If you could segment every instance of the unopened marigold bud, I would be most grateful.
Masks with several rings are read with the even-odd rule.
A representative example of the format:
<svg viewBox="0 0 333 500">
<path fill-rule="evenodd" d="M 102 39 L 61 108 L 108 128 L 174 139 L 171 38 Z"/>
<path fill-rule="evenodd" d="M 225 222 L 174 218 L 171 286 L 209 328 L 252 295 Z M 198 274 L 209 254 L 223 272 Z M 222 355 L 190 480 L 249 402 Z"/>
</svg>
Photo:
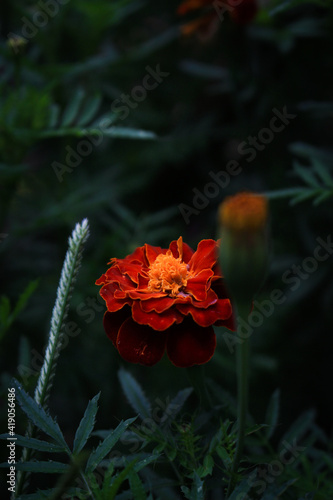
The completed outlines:
<svg viewBox="0 0 333 500">
<path fill-rule="evenodd" d="M 226 285 L 230 293 L 236 301 L 248 302 L 252 300 L 254 295 L 258 290 L 264 279 L 266 273 L 268 256 L 268 203 L 266 198 L 257 194 L 245 192 L 227 198 L 219 207 L 219 219 L 221 240 L 220 251 L 221 267 L 226 281 Z"/>
</svg>

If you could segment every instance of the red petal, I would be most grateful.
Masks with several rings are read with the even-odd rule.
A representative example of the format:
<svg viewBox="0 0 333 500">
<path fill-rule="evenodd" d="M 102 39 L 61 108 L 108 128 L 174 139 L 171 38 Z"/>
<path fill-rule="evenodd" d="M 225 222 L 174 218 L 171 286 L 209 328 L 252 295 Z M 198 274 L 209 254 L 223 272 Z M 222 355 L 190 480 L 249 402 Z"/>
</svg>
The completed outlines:
<svg viewBox="0 0 333 500">
<path fill-rule="evenodd" d="M 132 289 L 132 288 L 136 287 L 136 281 L 131 279 L 127 274 L 119 268 L 117 264 L 109 268 L 105 274 L 106 279 L 105 281 L 106 283 L 111 282 L 117 282 L 122 290 Z M 137 274 L 134 273 L 134 277 L 138 278 L 137 277 Z"/>
<path fill-rule="evenodd" d="M 196 252 L 193 255 L 189 263 L 189 270 L 196 274 L 205 269 L 212 269 L 217 260 L 217 242 L 211 239 L 207 239 L 199 242 Z"/>
<path fill-rule="evenodd" d="M 207 296 L 207 291 L 209 287 L 208 280 L 212 277 L 214 273 L 211 269 L 204 269 L 197 274 L 193 277 L 188 280 L 185 291 L 193 296 L 197 301 L 205 300 Z"/>
<path fill-rule="evenodd" d="M 132 317 L 135 322 L 143 325 L 147 325 L 151 327 L 155 330 L 163 331 L 169 328 L 174 322 L 179 323 L 183 320 L 183 316 L 174 308 L 168 310 L 162 313 L 158 313 L 154 311 L 147 313 L 142 310 L 140 301 L 134 301 L 132 307 Z"/>
<path fill-rule="evenodd" d="M 158 332 L 147 326 L 139 325 L 132 320 L 132 318 L 128 318 L 122 325 L 119 331 L 116 343 L 116 346 L 121 356 L 127 361 L 133 363 L 137 363 L 148 366 L 151 366 L 157 363 L 163 356 L 165 349 L 167 335 L 163 332 Z"/>
<path fill-rule="evenodd" d="M 177 241 L 175 240 L 170 243 L 169 248 L 171 251 L 174 257 L 177 258 L 180 256 L 179 248 L 181 247 L 182 261 L 186 263 L 188 263 L 194 253 L 190 246 L 185 243 L 179 238 Z"/>
<path fill-rule="evenodd" d="M 213 327 L 203 328 L 191 321 L 187 321 L 179 325 L 175 325 L 168 331 L 167 348 L 167 353 L 169 358 L 174 365 L 178 367 L 191 367 L 189 366 L 204 364 L 210 360 L 214 353 L 216 345 L 216 338 Z"/>
<path fill-rule="evenodd" d="M 158 313 L 161 313 L 165 311 L 171 307 L 175 302 L 175 298 L 165 297 L 166 296 L 159 298 L 151 298 L 141 303 L 141 309 L 145 312 L 149 312 L 154 311 Z"/>
<path fill-rule="evenodd" d="M 152 246 L 148 244 L 145 244 L 145 251 L 147 260 L 149 265 L 150 265 L 155 261 L 157 256 L 162 253 L 162 254 L 166 254 L 167 250 L 159 247 Z"/>
<path fill-rule="evenodd" d="M 220 299 L 213 305 L 205 309 L 201 308 L 197 308 L 193 305 L 189 305 L 179 306 L 179 310 L 184 314 L 191 315 L 194 321 L 199 325 L 203 327 L 207 327 L 214 324 L 217 324 L 217 321 L 222 320 L 226 320 L 230 318 L 232 314 L 232 309 L 231 304 L 229 299 Z"/>
<path fill-rule="evenodd" d="M 115 297 L 115 293 L 119 290 L 119 285 L 116 283 L 108 283 L 101 288 L 99 293 L 106 303 L 108 311 L 113 312 L 120 310 L 125 304 L 130 304 L 131 300 L 128 298 L 119 298 Z"/>
<path fill-rule="evenodd" d="M 145 247 L 143 246 L 141 247 L 136 248 L 134 252 L 123 259 L 124 260 L 133 263 L 133 262 L 137 263 L 141 263 L 145 266 L 147 266 L 148 263 L 147 262 L 145 254 Z"/>
<path fill-rule="evenodd" d="M 222 320 L 218 320 L 215 324 L 215 326 L 222 326 L 229 329 L 230 330 L 235 331 L 236 329 L 236 322 L 234 316 L 234 314 L 232 314 L 228 319 Z"/>
<path fill-rule="evenodd" d="M 116 341 L 119 330 L 122 324 L 130 315 L 130 309 L 126 307 L 117 312 L 113 313 L 106 311 L 103 318 L 103 325 L 106 333 L 113 343 L 116 348 Z"/>
<path fill-rule="evenodd" d="M 116 264 L 116 266 L 119 270 L 120 275 L 127 275 L 134 283 L 138 284 L 139 280 L 139 275 L 142 271 L 144 267 L 141 263 L 134 263 L 118 260 Z M 106 275 L 108 276 L 107 272 Z"/>
<path fill-rule="evenodd" d="M 218 300 L 218 298 L 216 294 L 213 290 L 209 289 L 207 293 L 207 296 L 205 300 L 198 301 L 194 299 L 194 298 L 190 296 L 186 297 L 187 298 L 186 302 L 183 298 L 183 304 L 177 297 L 176 302 L 176 308 L 181 312 L 184 314 L 187 314 L 188 307 L 192 307 L 202 309 L 206 309 L 211 306 L 215 304 Z M 183 305 L 187 307 L 187 309 L 182 307 L 184 306 Z"/>
</svg>

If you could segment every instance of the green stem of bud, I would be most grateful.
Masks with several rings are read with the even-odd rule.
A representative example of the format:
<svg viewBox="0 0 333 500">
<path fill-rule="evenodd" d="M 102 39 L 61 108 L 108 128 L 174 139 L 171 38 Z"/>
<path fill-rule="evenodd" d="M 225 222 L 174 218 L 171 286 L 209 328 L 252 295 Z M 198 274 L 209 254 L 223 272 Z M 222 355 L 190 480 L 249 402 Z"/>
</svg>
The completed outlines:
<svg viewBox="0 0 333 500">
<path fill-rule="evenodd" d="M 227 498 L 231 495 L 237 481 L 237 474 L 241 458 L 243 453 L 247 412 L 248 406 L 248 374 L 249 352 L 249 338 L 242 339 L 240 329 L 240 325 L 238 325 L 238 334 L 242 341 L 237 347 L 236 355 L 237 357 L 237 370 L 238 392 L 238 407 L 237 411 L 238 419 L 238 432 L 236 449 L 230 478 L 227 493 Z M 246 321 L 248 317 L 248 305 L 239 304 L 236 308 L 237 314 L 237 318 L 241 318 Z"/>
</svg>

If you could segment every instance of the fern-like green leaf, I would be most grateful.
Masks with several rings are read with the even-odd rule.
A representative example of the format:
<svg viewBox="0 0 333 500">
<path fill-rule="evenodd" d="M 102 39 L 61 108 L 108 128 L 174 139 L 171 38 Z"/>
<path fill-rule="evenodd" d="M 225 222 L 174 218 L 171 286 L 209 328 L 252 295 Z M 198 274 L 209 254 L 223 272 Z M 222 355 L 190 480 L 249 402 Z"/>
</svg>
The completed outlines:
<svg viewBox="0 0 333 500">
<path fill-rule="evenodd" d="M 121 437 L 124 432 L 136 419 L 135 417 L 122 422 L 118 425 L 116 429 L 110 432 L 109 436 L 107 436 L 91 454 L 88 460 L 86 467 L 86 473 L 93 472 L 98 465 L 112 449 L 117 442 Z"/>
<path fill-rule="evenodd" d="M 35 400 L 28 395 L 20 385 L 17 380 L 14 379 L 14 383 L 16 388 L 17 388 L 16 397 L 22 409 L 26 414 L 33 424 L 52 438 L 53 438 L 58 445 L 64 447 L 64 449 L 69 450 L 63 435 L 57 422 L 55 422 L 52 418 L 41 406 L 37 404 Z"/>
<path fill-rule="evenodd" d="M 95 419 L 98 409 L 98 402 L 100 394 L 99 392 L 93 399 L 89 402 L 84 415 L 80 423 L 75 435 L 73 447 L 73 453 L 78 454 L 82 449 L 85 445 L 90 436 L 95 424 Z"/>
</svg>

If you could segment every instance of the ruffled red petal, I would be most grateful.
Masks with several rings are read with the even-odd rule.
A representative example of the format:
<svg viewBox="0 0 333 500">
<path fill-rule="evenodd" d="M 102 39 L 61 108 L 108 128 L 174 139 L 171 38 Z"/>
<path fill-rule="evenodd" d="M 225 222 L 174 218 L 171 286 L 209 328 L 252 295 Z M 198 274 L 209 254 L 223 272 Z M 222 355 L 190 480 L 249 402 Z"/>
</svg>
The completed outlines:
<svg viewBox="0 0 333 500">
<path fill-rule="evenodd" d="M 174 305 L 176 299 L 166 296 L 158 298 L 154 297 L 142 302 L 141 305 L 142 310 L 147 313 L 154 311 L 158 313 L 161 313 L 165 311 Z"/>
<path fill-rule="evenodd" d="M 212 277 L 214 273 L 211 269 L 204 269 L 194 276 L 188 279 L 186 287 L 186 292 L 191 294 L 197 301 L 204 301 L 207 296 L 207 291 L 209 287 L 209 283 L 208 282 Z"/>
<path fill-rule="evenodd" d="M 176 325 L 170 328 L 168 332 L 167 345 L 167 353 L 169 358 L 174 365 L 178 367 L 191 367 L 189 366 L 204 364 L 210 360 L 214 353 L 216 345 L 216 337 L 212 327 L 202 328 L 192 321 L 187 321 L 180 325 Z"/>
<path fill-rule="evenodd" d="M 151 265 L 155 261 L 157 256 L 160 254 L 166 254 L 167 250 L 159 247 L 152 246 L 148 244 L 145 244 L 145 252 L 146 258 L 148 262 L 148 265 Z"/>
<path fill-rule="evenodd" d="M 231 304 L 229 299 L 220 299 L 213 305 L 205 309 L 201 308 L 197 308 L 190 305 L 179 306 L 178 309 L 184 314 L 191 315 L 194 321 L 199 325 L 203 327 L 207 327 L 217 323 L 217 321 L 229 319 L 232 314 L 232 309 Z"/>
<path fill-rule="evenodd" d="M 134 301 L 132 307 L 132 316 L 133 320 L 141 325 L 147 325 L 151 327 L 155 330 L 163 331 L 167 329 L 175 323 L 179 323 L 183 320 L 183 316 L 175 309 L 169 309 L 165 312 L 159 313 L 152 311 L 148 313 L 142 310 L 140 301 Z"/>
<path fill-rule="evenodd" d="M 106 311 L 103 318 L 103 324 L 105 331 L 107 335 L 113 343 L 116 348 L 116 341 L 119 330 L 122 324 L 126 319 L 130 317 L 130 310 L 127 306 L 119 311 L 114 313 L 109 313 L 111 312 Z"/>
<path fill-rule="evenodd" d="M 107 307 L 108 311 L 115 312 L 121 309 L 126 304 L 130 304 L 131 300 L 128 298 L 124 298 L 116 297 L 115 294 L 119 289 L 119 285 L 116 283 L 109 283 L 100 288 L 100 293 L 101 297 L 105 300 Z"/>
<path fill-rule="evenodd" d="M 217 254 L 217 242 L 211 239 L 207 239 L 199 242 L 198 246 L 196 251 L 189 262 L 189 271 L 197 275 L 201 270 L 206 269 L 212 269 L 216 262 L 218 257 Z"/>
<path fill-rule="evenodd" d="M 123 272 L 119 267 L 118 264 L 116 264 L 109 268 L 105 274 L 105 283 L 111 282 L 115 282 L 119 284 L 119 287 L 123 290 L 131 289 L 135 287 L 137 282 L 134 280 L 137 279 L 137 273 L 134 273 L 133 275 L 135 279 L 132 280 L 128 273 Z"/>
<path fill-rule="evenodd" d="M 194 253 L 194 252 L 191 247 L 182 241 L 181 240 L 181 245 L 182 249 L 181 253 L 182 253 L 181 257 L 183 262 L 188 263 Z M 179 240 L 175 240 L 170 243 L 169 248 L 171 250 L 172 254 L 176 259 L 180 256 L 179 253 Z"/>
<path fill-rule="evenodd" d="M 132 318 L 128 318 L 121 326 L 116 341 L 116 346 L 121 356 L 127 361 L 133 363 L 138 363 L 147 366 L 152 366 L 162 359 L 165 349 L 167 335 L 163 332 L 158 332 L 147 326 L 139 325 L 132 320 Z"/>
</svg>

